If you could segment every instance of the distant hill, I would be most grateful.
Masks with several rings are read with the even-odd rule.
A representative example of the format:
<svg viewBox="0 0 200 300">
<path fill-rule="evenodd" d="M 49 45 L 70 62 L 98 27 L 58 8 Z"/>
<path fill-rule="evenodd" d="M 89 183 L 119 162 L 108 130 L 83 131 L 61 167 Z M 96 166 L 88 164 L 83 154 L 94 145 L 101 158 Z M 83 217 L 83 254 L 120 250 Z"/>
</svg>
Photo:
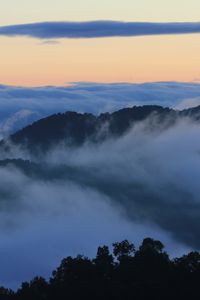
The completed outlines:
<svg viewBox="0 0 200 300">
<path fill-rule="evenodd" d="M 118 137 L 126 133 L 134 124 L 150 119 L 149 126 L 149 130 L 166 128 L 172 125 L 180 118 L 188 117 L 194 121 L 200 121 L 200 107 L 193 108 L 181 111 L 176 111 L 172 109 L 159 106 L 149 106 L 126 108 L 113 113 L 107 113 L 96 116 L 86 113 L 82 114 L 74 112 L 59 113 L 40 120 L 22 129 L 9 137 L 9 141 L 17 145 L 25 146 L 30 152 L 46 151 L 52 147 L 62 142 L 69 146 L 81 146 L 85 141 L 95 142 L 99 142 L 111 137 Z M 8 140 L 3 140 L 0 145 L 5 147 Z"/>
</svg>

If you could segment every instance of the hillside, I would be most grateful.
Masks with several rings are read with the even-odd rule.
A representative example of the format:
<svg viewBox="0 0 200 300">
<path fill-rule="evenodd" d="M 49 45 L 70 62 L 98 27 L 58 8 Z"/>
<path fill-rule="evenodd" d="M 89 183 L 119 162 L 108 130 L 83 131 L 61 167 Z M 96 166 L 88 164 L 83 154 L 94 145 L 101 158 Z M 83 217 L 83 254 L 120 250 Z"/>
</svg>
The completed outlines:
<svg viewBox="0 0 200 300">
<path fill-rule="evenodd" d="M 67 146 L 79 146 L 87 141 L 98 142 L 104 140 L 109 137 L 118 137 L 122 135 L 138 122 L 143 121 L 152 116 L 156 119 L 156 123 L 150 125 L 165 124 L 166 126 L 166 120 L 168 126 L 175 122 L 178 113 L 171 109 L 158 106 L 143 106 L 141 107 L 126 108 L 113 113 L 108 113 L 102 114 L 97 117 L 91 114 L 82 114 L 74 112 L 59 113 L 46 118 L 44 118 L 24 128 L 9 137 L 9 141 L 17 145 L 25 146 L 32 152 L 38 151 L 40 150 L 45 151 L 63 141 Z M 3 140 L 0 145 L 5 145 L 8 140 Z"/>
</svg>

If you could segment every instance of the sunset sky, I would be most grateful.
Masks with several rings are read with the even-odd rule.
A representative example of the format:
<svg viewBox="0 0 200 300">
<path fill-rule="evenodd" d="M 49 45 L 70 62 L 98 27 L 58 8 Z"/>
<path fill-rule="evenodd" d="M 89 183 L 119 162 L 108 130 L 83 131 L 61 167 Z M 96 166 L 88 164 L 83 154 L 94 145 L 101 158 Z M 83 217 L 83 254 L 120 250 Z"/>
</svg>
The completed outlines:
<svg viewBox="0 0 200 300">
<path fill-rule="evenodd" d="M 52 85 L 63 85 L 68 82 L 86 81 L 103 82 L 134 82 L 169 81 L 183 81 L 196 82 L 200 81 L 200 34 L 188 34 L 184 35 L 170 35 L 127 37 L 117 37 L 86 39 L 39 39 L 22 36 L 14 37 L 0 36 L 0 45 L 1 52 L 0 61 L 0 84 L 29 86 Z M 200 0 L 170 0 L 166 1 L 158 0 L 142 0 L 138 1 L 128 0 L 103 0 L 99 1 L 95 0 L 45 0 L 1 0 L 0 26 L 12 25 L 50 21 L 85 21 L 106 20 L 132 22 L 196 22 L 200 21 L 199 13 L 200 9 Z"/>
</svg>

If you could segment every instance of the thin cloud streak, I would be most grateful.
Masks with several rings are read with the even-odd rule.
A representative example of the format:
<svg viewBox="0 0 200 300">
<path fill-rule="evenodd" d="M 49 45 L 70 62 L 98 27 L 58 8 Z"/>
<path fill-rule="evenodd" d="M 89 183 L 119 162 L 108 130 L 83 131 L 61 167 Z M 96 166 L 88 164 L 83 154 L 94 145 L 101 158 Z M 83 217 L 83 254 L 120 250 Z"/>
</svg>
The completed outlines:
<svg viewBox="0 0 200 300">
<path fill-rule="evenodd" d="M 163 23 L 141 22 L 104 21 L 100 21 L 76 22 L 46 22 L 25 24 L 21 24 L 5 26 L 0 26 L 0 36 L 25 36 L 42 39 L 48 39 L 71 38 L 75 39 L 82 38 L 92 38 L 115 37 L 127 37 L 156 35 L 179 34 L 189 34 L 200 33 L 200 22 L 185 22 Z"/>
</svg>

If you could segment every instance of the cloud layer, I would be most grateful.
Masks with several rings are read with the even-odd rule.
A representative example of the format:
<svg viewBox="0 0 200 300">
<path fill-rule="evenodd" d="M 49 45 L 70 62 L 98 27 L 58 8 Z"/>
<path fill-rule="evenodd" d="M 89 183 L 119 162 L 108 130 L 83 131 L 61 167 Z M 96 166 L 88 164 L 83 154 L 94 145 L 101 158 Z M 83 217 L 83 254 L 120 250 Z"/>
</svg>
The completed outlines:
<svg viewBox="0 0 200 300">
<path fill-rule="evenodd" d="M 99 145 L 86 144 L 80 148 L 71 150 L 59 145 L 44 157 L 34 158 L 35 162 L 45 166 L 47 177 L 33 175 L 31 169 L 28 175 L 17 169 L 10 164 L 5 167 L 0 167 L 0 230 L 1 238 L 0 243 L 1 251 L 0 262 L 1 266 L 0 275 L 1 284 L 11 287 L 17 287 L 22 280 L 29 279 L 38 274 L 48 276 L 53 268 L 59 263 L 60 259 L 68 255 L 75 255 L 80 252 L 90 256 L 95 254 L 96 247 L 100 244 L 110 244 L 115 241 L 127 238 L 139 244 L 144 237 L 149 236 L 160 239 L 167 245 L 170 253 L 177 256 L 190 249 L 200 249 L 199 235 L 200 227 L 200 203 L 199 198 L 200 190 L 198 178 L 200 177 L 200 143 L 198 137 L 200 130 L 200 126 L 185 120 L 165 131 L 157 129 L 154 133 L 149 131 L 149 123 L 138 124 L 134 127 L 124 136 L 117 139 L 107 141 Z M 12 153 L 16 157 L 24 158 L 27 154 L 19 150 Z"/>
<path fill-rule="evenodd" d="M 54 86 L 33 88 L 16 87 L 0 85 L 0 138 L 34 121 L 55 113 L 69 111 L 85 112 L 92 113 L 96 115 L 105 112 L 112 112 L 125 107 L 130 107 L 137 105 L 153 104 L 170 107 L 183 109 L 192 106 L 200 105 L 200 84 L 194 83 L 160 82 L 156 83 L 135 84 L 123 83 L 104 84 L 98 83 L 76 83 L 71 86 L 61 87 L 52 87 Z"/>
<path fill-rule="evenodd" d="M 63 163 L 78 168 L 76 175 L 73 178 L 83 186 L 88 186 L 94 188 L 101 193 L 107 195 L 115 206 L 116 202 L 126 209 L 127 215 L 133 221 L 137 220 L 142 223 L 145 221 L 151 222 L 158 226 L 163 230 L 170 233 L 176 240 L 199 250 L 200 248 L 199 238 L 200 222 L 200 203 L 199 198 L 200 190 L 198 180 L 200 173 L 200 144 L 197 137 L 200 131 L 200 125 L 192 123 L 186 119 L 177 123 L 172 127 L 165 131 L 157 129 L 156 131 L 149 130 L 149 122 L 135 125 L 131 131 L 127 134 L 119 139 L 108 141 L 99 146 L 94 146 L 88 145 L 76 151 L 67 152 L 59 147 L 58 152 L 53 152 L 53 155 L 47 158 L 50 162 Z"/>
<path fill-rule="evenodd" d="M 46 22 L 40 23 L 24 24 L 5 26 L 0 27 L 0 35 L 9 36 L 27 36 L 41 39 L 72 38 L 90 38 L 113 37 L 119 36 L 122 37 L 138 36 L 153 35 L 180 34 L 200 33 L 200 22 L 176 23 L 165 23 L 131 22 L 109 21 L 90 21 L 88 22 Z"/>
</svg>

